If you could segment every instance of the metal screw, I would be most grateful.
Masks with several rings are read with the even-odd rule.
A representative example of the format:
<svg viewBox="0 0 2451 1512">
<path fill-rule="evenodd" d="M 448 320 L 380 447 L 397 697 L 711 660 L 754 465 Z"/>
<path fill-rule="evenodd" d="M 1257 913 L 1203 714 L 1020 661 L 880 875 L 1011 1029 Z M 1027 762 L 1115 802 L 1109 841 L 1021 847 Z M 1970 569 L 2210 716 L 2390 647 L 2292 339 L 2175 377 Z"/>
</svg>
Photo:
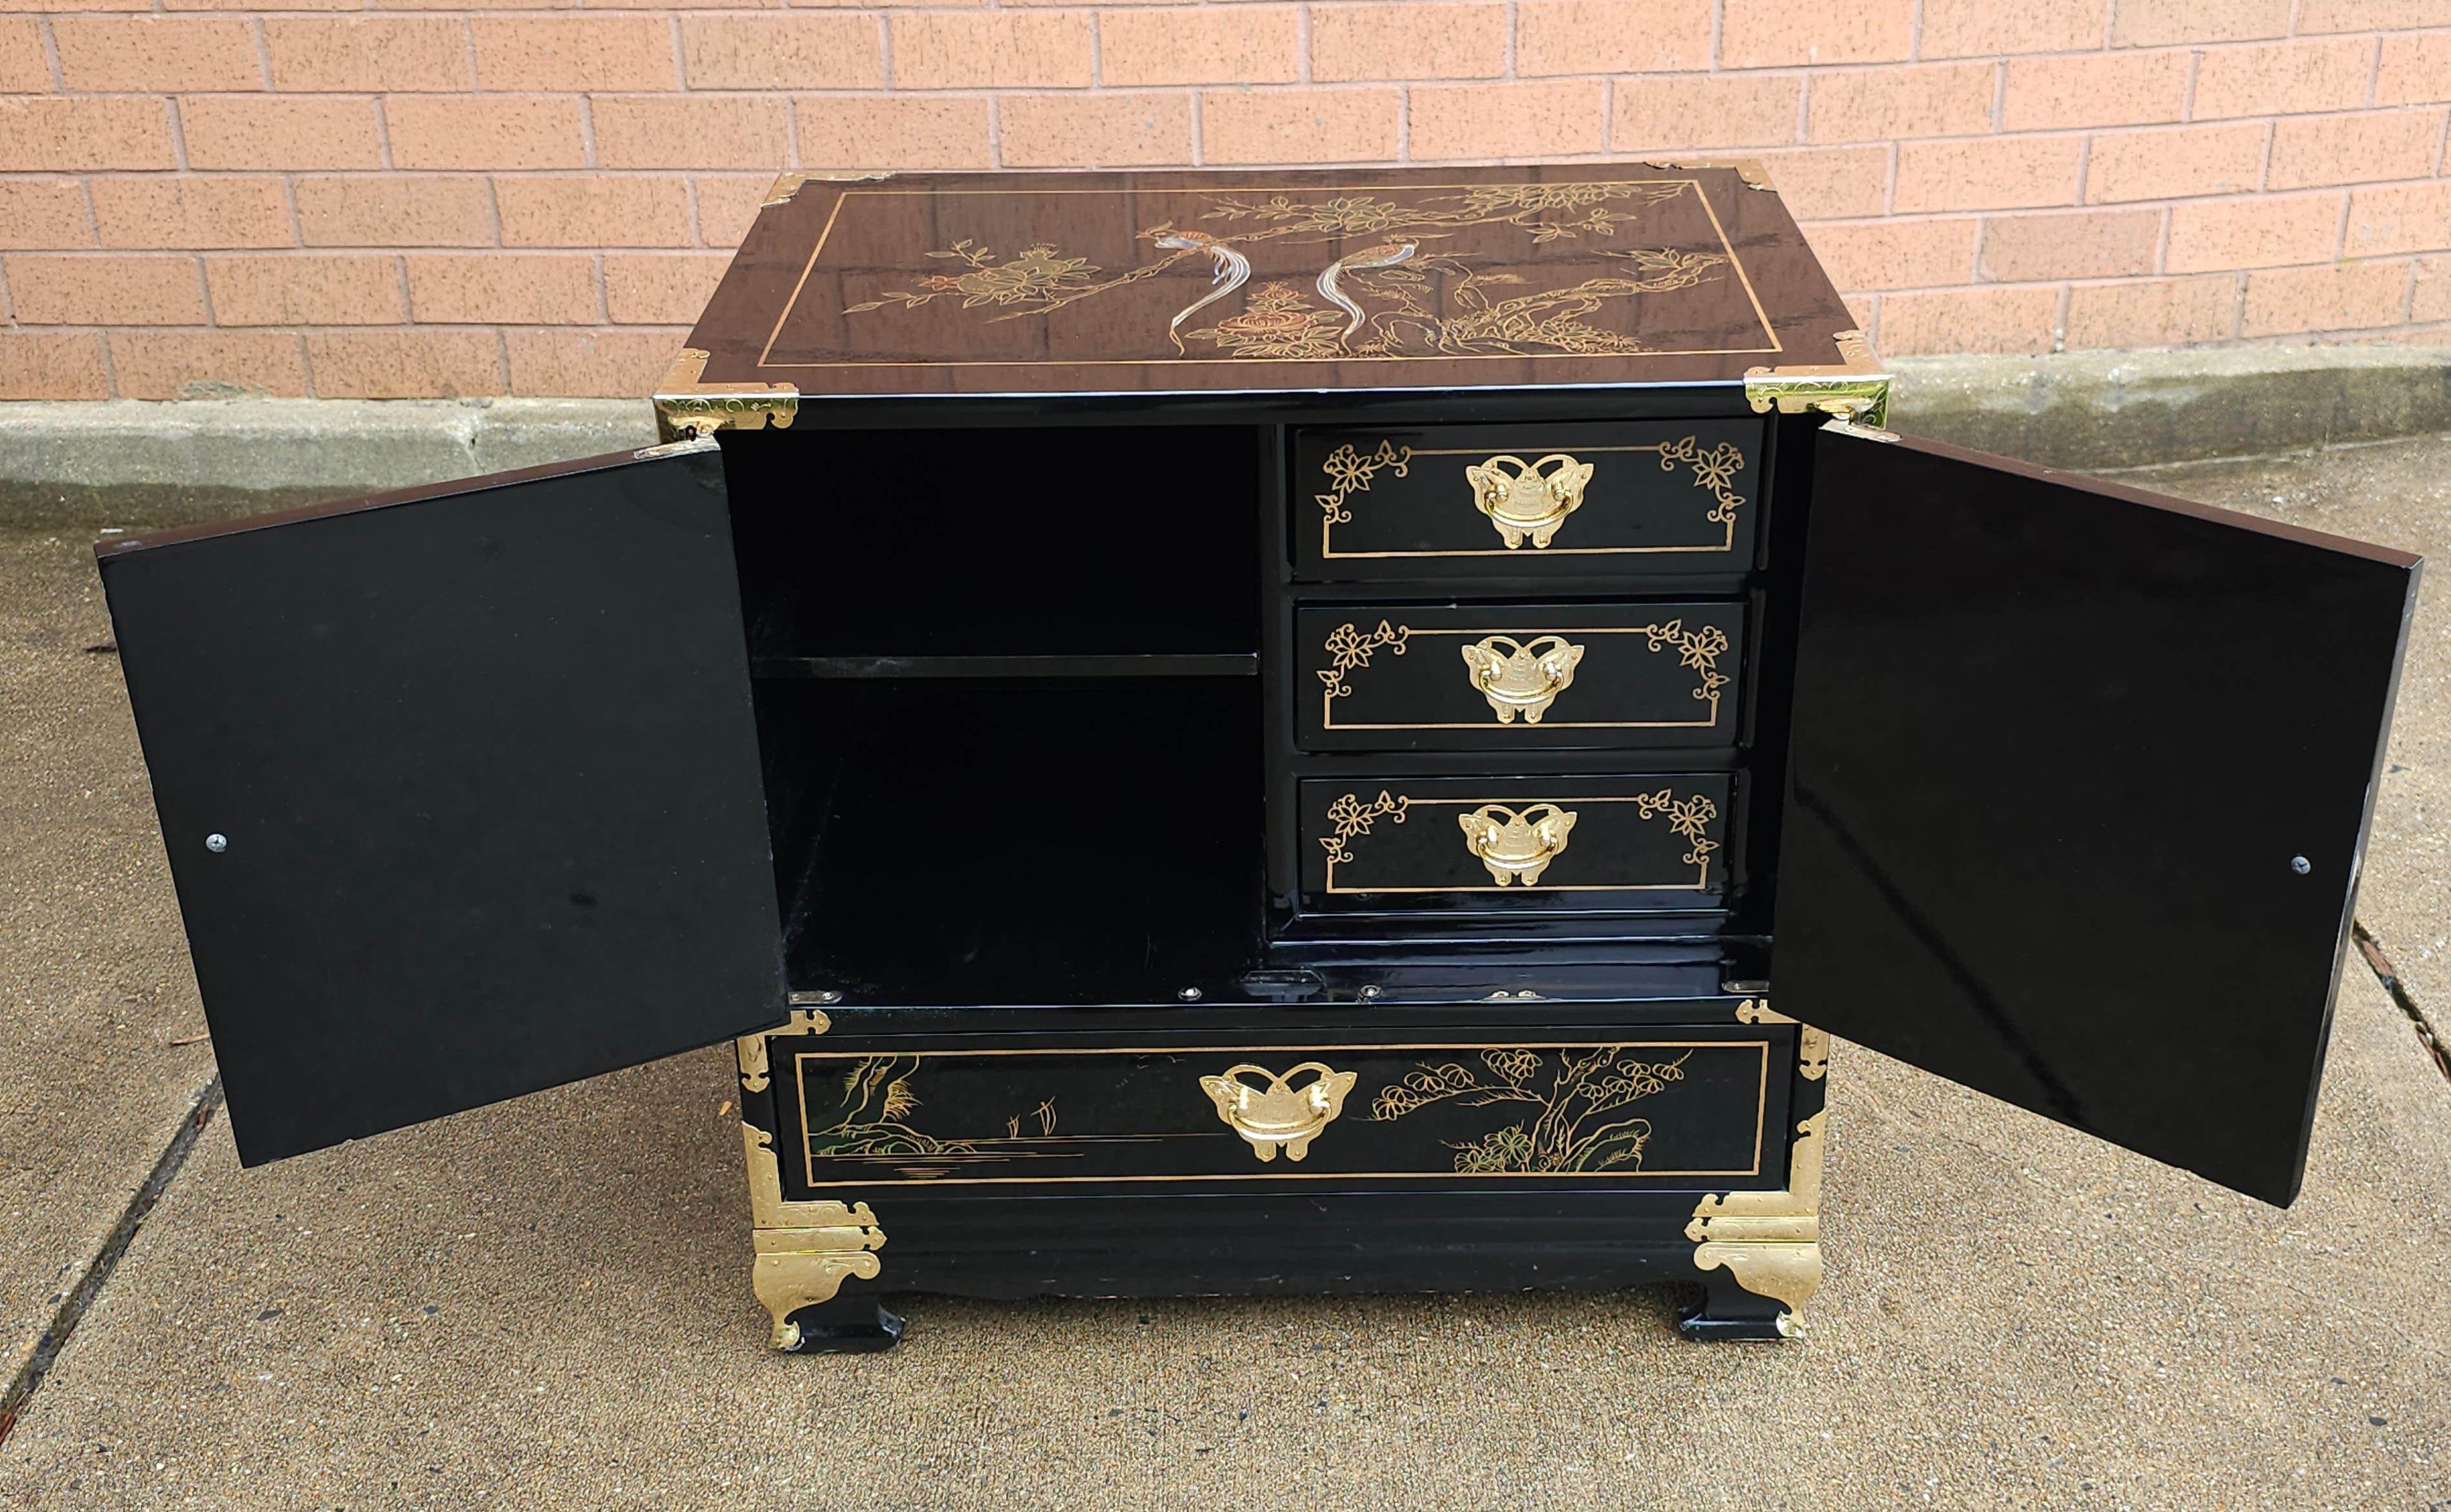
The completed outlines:
<svg viewBox="0 0 2451 1512">
<path fill-rule="evenodd" d="M 1381 996 L 1382 989 L 1376 985 L 1365 985 L 1360 990 L 1359 996 L 1364 1000 L 1374 1000 Z"/>
<path fill-rule="evenodd" d="M 2303 855 L 2296 855 L 2291 858 L 2289 865 L 2293 873 L 2302 875 L 2308 874 L 2311 871 L 2311 864 L 2308 858 Z"/>
<path fill-rule="evenodd" d="M 1178 992 L 1177 995 L 1178 999 L 1186 1002 L 1199 1001 L 1203 996 L 1202 991 L 1196 987 L 1186 987 Z"/>
<path fill-rule="evenodd" d="M 224 834 L 212 833 L 206 837 L 205 844 L 208 852 L 219 854 L 225 852 L 228 846 L 228 839 Z"/>
</svg>

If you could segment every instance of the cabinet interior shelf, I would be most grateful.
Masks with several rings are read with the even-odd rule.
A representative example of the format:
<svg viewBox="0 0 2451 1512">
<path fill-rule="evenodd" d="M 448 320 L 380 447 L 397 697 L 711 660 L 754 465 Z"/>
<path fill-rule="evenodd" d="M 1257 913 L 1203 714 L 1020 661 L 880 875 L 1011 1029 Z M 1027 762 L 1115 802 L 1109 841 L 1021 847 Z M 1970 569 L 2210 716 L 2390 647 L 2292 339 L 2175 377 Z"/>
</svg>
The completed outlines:
<svg viewBox="0 0 2451 1512">
<path fill-rule="evenodd" d="M 1253 653 L 1207 653 L 1204 654 L 1087 654 L 951 656 L 756 656 L 751 660 L 754 677 L 769 679 L 937 678 L 1257 677 L 1258 658 Z"/>
</svg>

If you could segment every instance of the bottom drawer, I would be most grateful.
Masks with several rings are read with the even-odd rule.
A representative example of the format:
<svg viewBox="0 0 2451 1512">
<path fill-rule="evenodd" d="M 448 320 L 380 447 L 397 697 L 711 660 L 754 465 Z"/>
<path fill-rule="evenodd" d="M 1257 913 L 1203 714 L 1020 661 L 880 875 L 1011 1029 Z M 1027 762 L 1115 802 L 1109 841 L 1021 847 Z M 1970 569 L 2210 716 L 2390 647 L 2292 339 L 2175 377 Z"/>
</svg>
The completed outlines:
<svg viewBox="0 0 2451 1512">
<path fill-rule="evenodd" d="M 1246 1035 L 1182 1040 L 1155 1033 L 1110 1047 L 911 1049 L 903 1038 L 772 1038 L 779 1152 L 787 1185 L 821 1197 L 882 1188 L 998 1188 L 1088 1184 L 1403 1184 L 1761 1186 L 1782 1179 L 1783 1145 L 1764 1132 L 1784 1126 L 1795 1031 L 1780 1023 L 1547 1029 L 1519 1024 L 1489 1031 Z"/>
<path fill-rule="evenodd" d="M 1726 893 L 1734 776 L 1721 773 L 1586 777 L 1304 780 L 1299 786 L 1303 913 L 1615 913 L 1716 909 Z"/>
</svg>

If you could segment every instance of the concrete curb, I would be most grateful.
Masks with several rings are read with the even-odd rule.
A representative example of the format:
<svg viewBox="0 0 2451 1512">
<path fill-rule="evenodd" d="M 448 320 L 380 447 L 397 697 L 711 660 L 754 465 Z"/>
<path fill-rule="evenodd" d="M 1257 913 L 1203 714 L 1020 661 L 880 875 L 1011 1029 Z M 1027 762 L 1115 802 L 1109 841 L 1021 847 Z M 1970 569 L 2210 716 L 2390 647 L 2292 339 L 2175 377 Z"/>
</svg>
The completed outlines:
<svg viewBox="0 0 2451 1512">
<path fill-rule="evenodd" d="M 656 436 L 647 402 L 538 399 L 382 402 L 248 399 L 219 401 L 0 403 L 0 525 L 58 529 L 203 520 L 651 444 Z M 1938 357 L 1898 361 L 1891 423 L 1908 431 L 2067 468 L 2098 470 L 2451 430 L 2451 349 L 2390 346 L 2280 346 L 2228 349 L 2066 353 L 2045 357 Z"/>
</svg>

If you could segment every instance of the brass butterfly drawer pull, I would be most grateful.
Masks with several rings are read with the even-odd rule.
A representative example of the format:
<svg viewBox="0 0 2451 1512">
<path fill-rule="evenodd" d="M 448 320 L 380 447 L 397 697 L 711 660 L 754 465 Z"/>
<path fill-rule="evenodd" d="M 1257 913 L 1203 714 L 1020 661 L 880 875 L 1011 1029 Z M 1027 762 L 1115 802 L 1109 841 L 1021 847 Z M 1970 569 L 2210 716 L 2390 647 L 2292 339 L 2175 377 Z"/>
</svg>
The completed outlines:
<svg viewBox="0 0 2451 1512">
<path fill-rule="evenodd" d="M 1487 804 L 1457 816 L 1468 850 L 1484 864 L 1495 883 L 1501 888 L 1519 880 L 1525 887 L 1537 886 L 1547 866 L 1566 849 L 1578 815 L 1547 803 L 1536 803 L 1518 811 L 1500 804 Z"/>
<path fill-rule="evenodd" d="M 1555 698 L 1571 684 L 1586 649 L 1558 635 L 1540 636 L 1526 643 L 1502 635 L 1494 635 L 1459 648 L 1473 687 L 1484 697 L 1500 724 L 1512 724 L 1520 713 L 1526 724 L 1538 725 Z"/>
<path fill-rule="evenodd" d="M 1509 550 L 1520 548 L 1527 535 L 1535 548 L 1547 548 L 1566 518 L 1582 505 L 1584 490 L 1594 475 L 1595 465 L 1562 453 L 1546 455 L 1528 464 L 1514 455 L 1497 455 L 1463 469 L 1478 510 L 1485 515 Z"/>
<path fill-rule="evenodd" d="M 1200 1077 L 1200 1086 L 1214 1104 L 1220 1119 L 1251 1146 L 1260 1162 L 1273 1161 L 1281 1146 L 1289 1161 L 1300 1162 L 1305 1157 L 1311 1141 L 1341 1113 L 1343 1101 L 1355 1083 L 1357 1072 L 1337 1070 L 1315 1061 L 1298 1064 L 1280 1075 L 1253 1063 L 1237 1064 L 1221 1074 Z M 1316 1074 L 1298 1087 L 1293 1081 L 1306 1071 Z M 1245 1075 L 1265 1079 L 1265 1085 L 1254 1085 Z"/>
</svg>

